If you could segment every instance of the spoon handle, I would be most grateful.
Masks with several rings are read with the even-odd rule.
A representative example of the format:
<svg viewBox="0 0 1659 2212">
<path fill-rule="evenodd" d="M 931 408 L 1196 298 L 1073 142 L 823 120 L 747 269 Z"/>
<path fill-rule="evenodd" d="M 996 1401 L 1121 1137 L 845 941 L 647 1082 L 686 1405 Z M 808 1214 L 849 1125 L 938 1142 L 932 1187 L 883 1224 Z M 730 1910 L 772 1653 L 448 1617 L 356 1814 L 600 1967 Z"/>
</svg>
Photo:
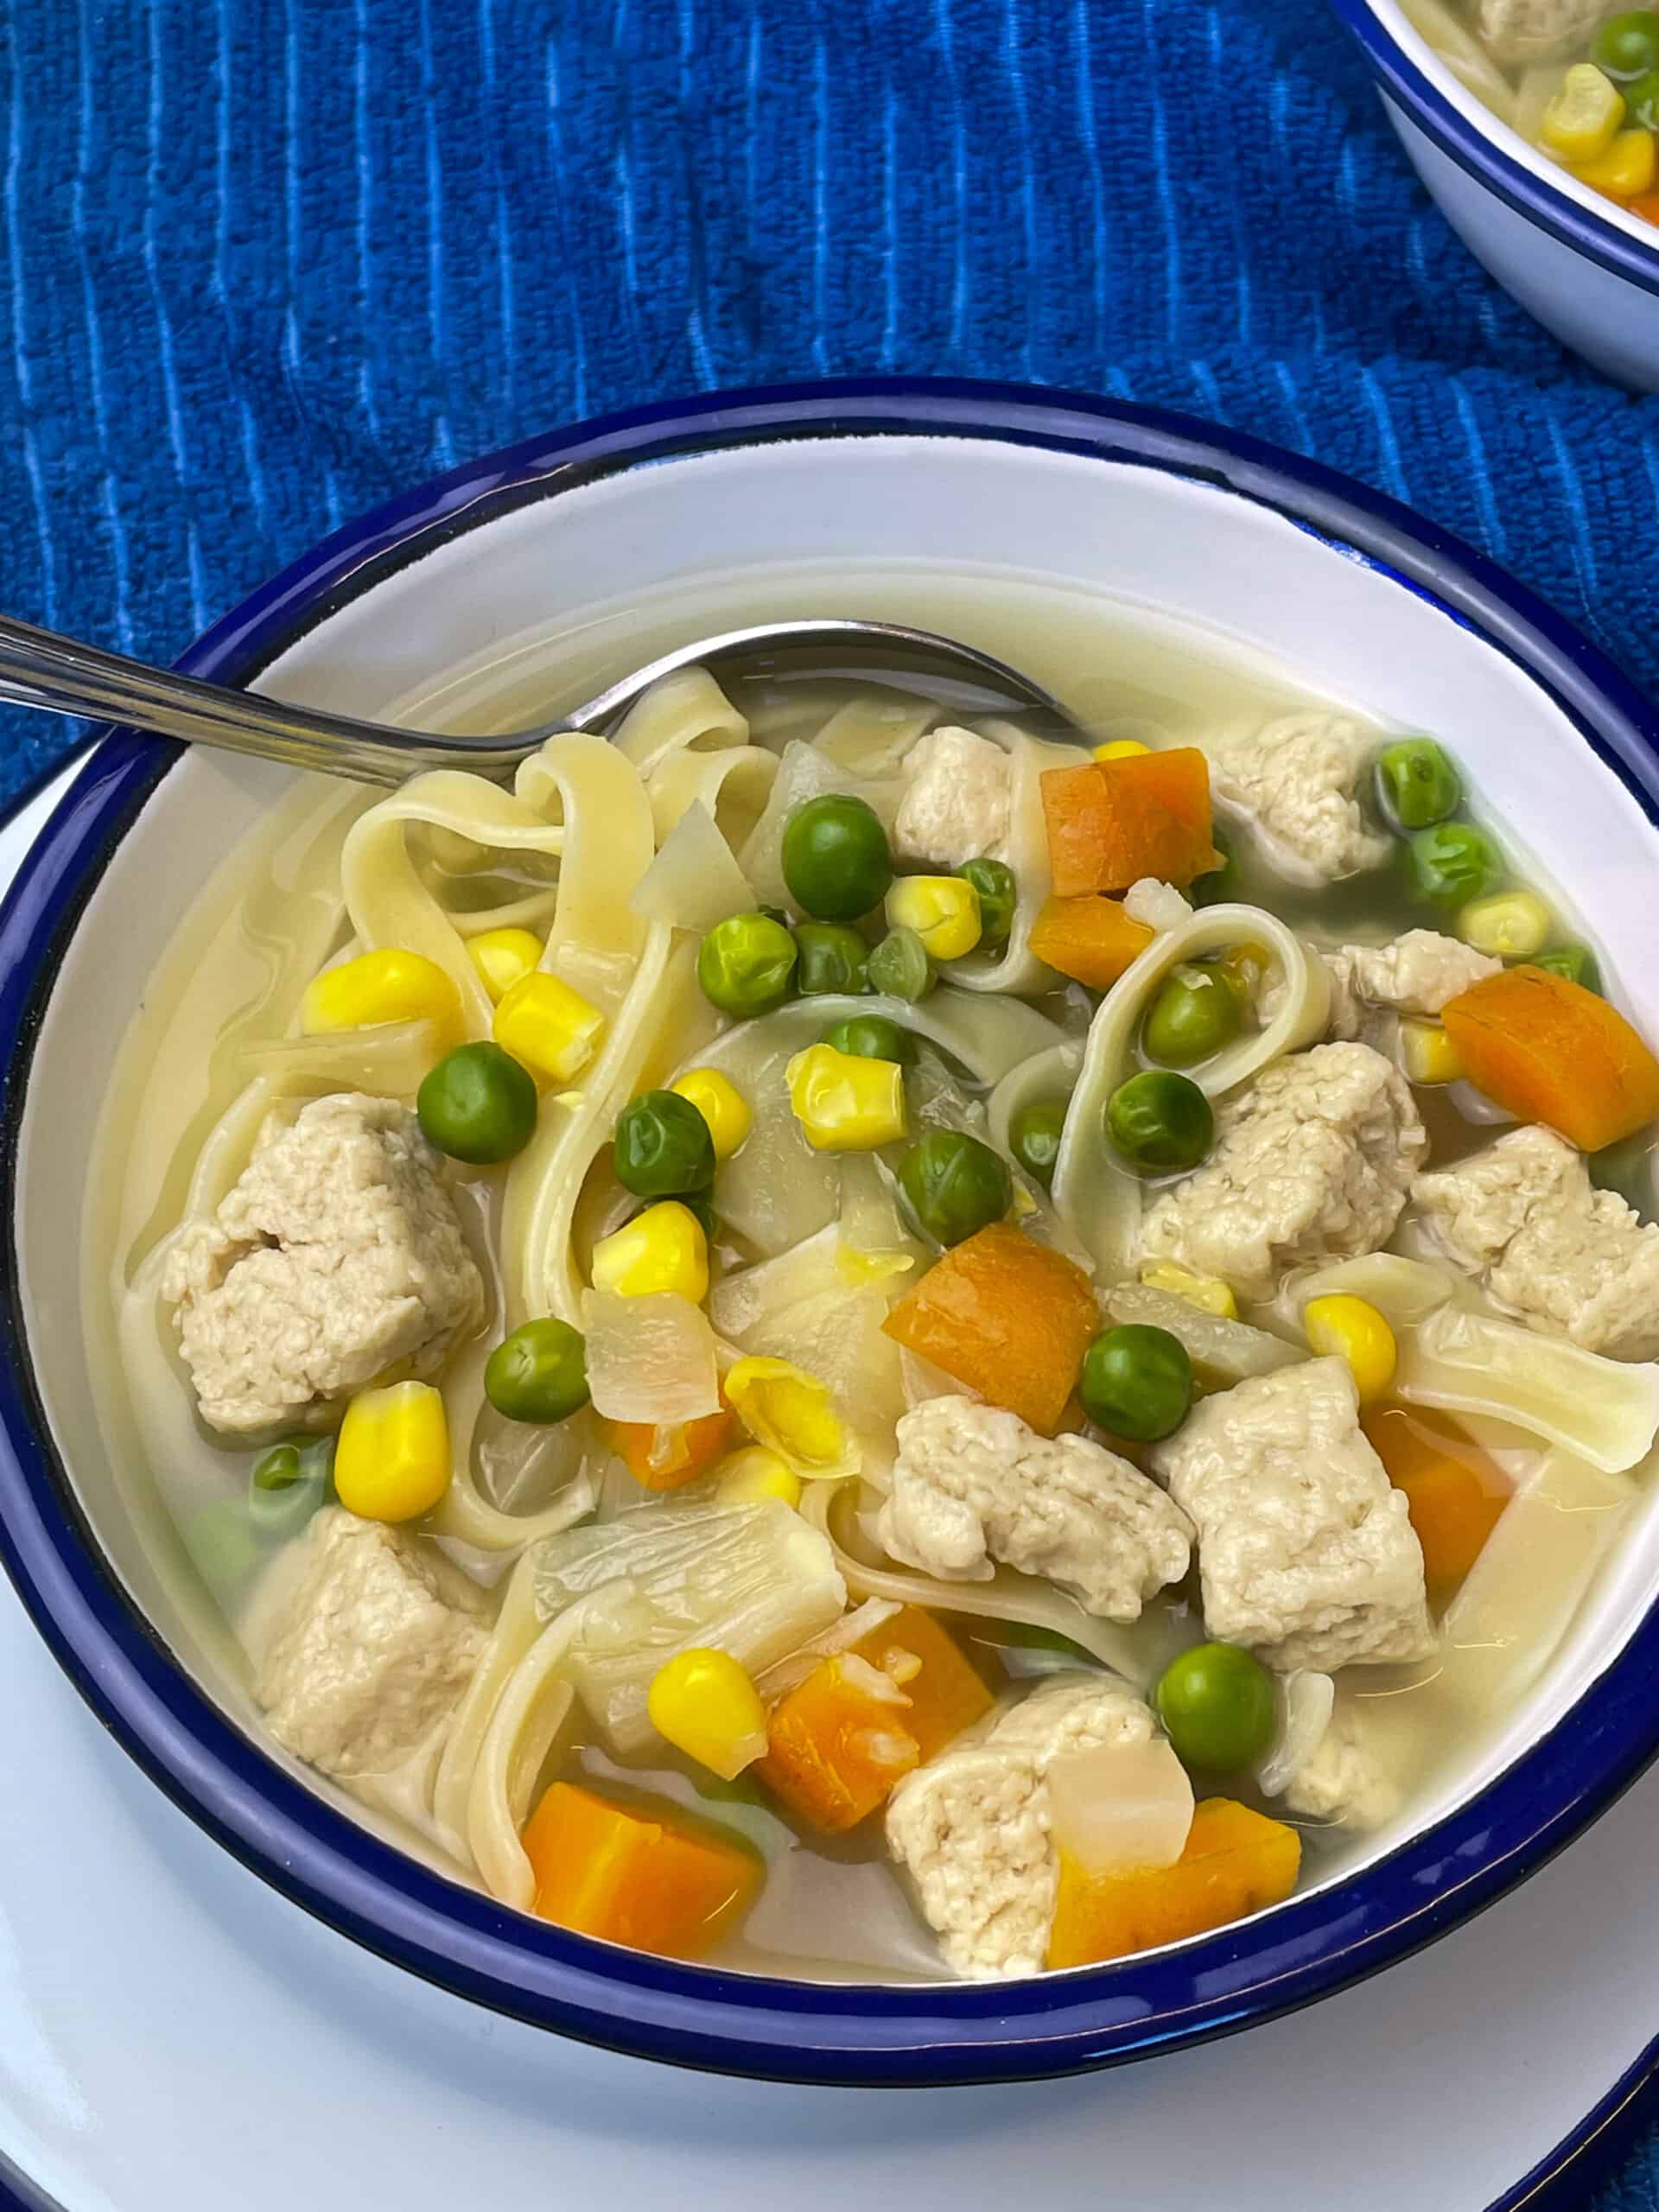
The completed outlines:
<svg viewBox="0 0 1659 2212">
<path fill-rule="evenodd" d="M 11 618 L 0 616 L 0 701 L 98 721 L 111 721 L 384 786 L 395 785 L 423 768 L 457 766 L 486 773 L 510 769 L 527 749 L 524 741 L 449 740 L 287 705 L 278 701 L 151 667 Z"/>
</svg>

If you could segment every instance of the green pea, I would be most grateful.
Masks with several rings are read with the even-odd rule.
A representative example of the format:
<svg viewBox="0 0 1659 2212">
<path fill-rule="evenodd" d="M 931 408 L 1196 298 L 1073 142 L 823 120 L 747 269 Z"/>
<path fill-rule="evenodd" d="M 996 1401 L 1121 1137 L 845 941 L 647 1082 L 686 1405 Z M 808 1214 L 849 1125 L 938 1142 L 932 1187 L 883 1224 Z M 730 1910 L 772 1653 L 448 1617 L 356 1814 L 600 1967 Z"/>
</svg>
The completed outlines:
<svg viewBox="0 0 1659 2212">
<path fill-rule="evenodd" d="M 216 1592 L 224 1592 L 244 1581 L 259 1562 L 262 1550 L 253 1528 L 241 1503 L 222 1498 L 194 1512 L 182 1526 L 181 1534 L 188 1550 L 200 1575 Z"/>
<path fill-rule="evenodd" d="M 708 1190 L 713 1184 L 717 1162 L 708 1122 L 690 1101 L 669 1090 L 647 1091 L 632 1101 L 618 1117 L 613 1142 L 613 1169 L 619 1182 L 634 1194 L 653 1200 Z"/>
<path fill-rule="evenodd" d="M 914 1003 L 927 996 L 937 981 L 932 964 L 918 932 L 902 925 L 889 931 L 871 951 L 868 965 L 868 979 L 872 990 Z"/>
<path fill-rule="evenodd" d="M 251 1484 L 255 1490 L 268 1492 L 281 1492 L 300 1483 L 303 1472 L 299 1448 L 291 1442 L 273 1446 L 257 1461 L 251 1473 Z"/>
<path fill-rule="evenodd" d="M 802 803 L 791 810 L 785 824 L 781 855 L 784 878 L 792 899 L 804 913 L 820 921 L 850 922 L 870 912 L 883 900 L 893 880 L 893 868 L 887 832 L 872 808 L 865 801 L 847 794 L 830 794 Z"/>
<path fill-rule="evenodd" d="M 1414 832 L 1406 845 L 1404 863 L 1408 891 L 1414 899 L 1449 912 L 1500 887 L 1505 871 L 1503 857 L 1489 835 L 1468 823 L 1447 822 Z"/>
<path fill-rule="evenodd" d="M 1622 12 L 1603 23 L 1592 41 L 1588 58 L 1608 76 L 1621 81 L 1643 76 L 1659 68 L 1659 12 L 1649 9 Z"/>
<path fill-rule="evenodd" d="M 705 995 L 719 1010 L 737 1018 L 749 1018 L 772 1011 L 790 997 L 798 955 L 794 938 L 788 929 L 768 915 L 754 912 L 729 917 L 705 936 L 698 954 L 697 977 Z"/>
<path fill-rule="evenodd" d="M 1070 1104 L 1069 1097 L 1058 1096 L 1029 1101 L 1013 1116 L 1009 1133 L 1010 1147 L 1021 1167 L 1046 1189 L 1052 1186 L 1061 1138 Z"/>
<path fill-rule="evenodd" d="M 538 1109 L 537 1085 L 527 1070 L 500 1046 L 486 1041 L 464 1045 L 445 1056 L 428 1074 L 417 1091 L 416 1112 L 423 1132 L 439 1151 L 470 1165 L 493 1165 L 519 1154 L 536 1131 Z"/>
<path fill-rule="evenodd" d="M 1599 963 L 1595 955 L 1587 946 L 1574 944 L 1547 950 L 1523 964 L 1534 966 L 1560 976 L 1599 995 L 1603 995 L 1603 984 Z"/>
<path fill-rule="evenodd" d="M 1141 1044 L 1149 1059 L 1183 1069 L 1211 1058 L 1238 1036 L 1243 1020 L 1237 995 L 1229 977 L 1218 967 L 1182 963 L 1169 972 L 1143 1022 Z"/>
<path fill-rule="evenodd" d="M 1212 824 L 1211 840 L 1213 847 L 1223 855 L 1221 865 L 1195 879 L 1188 893 L 1192 904 L 1200 907 L 1230 902 L 1240 895 L 1240 872 L 1231 836 L 1218 824 Z"/>
<path fill-rule="evenodd" d="M 1154 1696 L 1158 1713 L 1177 1755 L 1187 1767 L 1211 1772 L 1235 1772 L 1251 1764 L 1265 1753 L 1278 1727 L 1278 1698 L 1271 1675 L 1249 1653 L 1234 1645 L 1211 1642 L 1187 1649 L 1173 1661 L 1158 1682 Z"/>
<path fill-rule="evenodd" d="M 802 995 L 861 993 L 866 989 L 869 945 L 855 928 L 842 925 L 804 921 L 795 931 L 798 951 L 797 985 Z"/>
<path fill-rule="evenodd" d="M 546 1317 L 526 1323 L 511 1333 L 491 1355 L 485 1370 L 485 1394 L 496 1410 L 512 1421 L 535 1425 L 552 1425 L 569 1418 L 588 1402 L 584 1339 L 577 1330 L 556 1318 Z"/>
<path fill-rule="evenodd" d="M 845 1054 L 885 1060 L 906 1066 L 915 1064 L 918 1048 L 914 1038 L 889 1018 L 874 1015 L 852 1016 L 826 1029 L 819 1039 Z"/>
<path fill-rule="evenodd" d="M 1190 1357 L 1180 1341 L 1169 1332 L 1152 1325 L 1126 1325 L 1110 1328 L 1094 1338 L 1084 1355 L 1077 1389 L 1090 1420 L 1116 1435 L 1138 1441 L 1153 1441 L 1168 1436 L 1184 1421 L 1192 1402 L 1193 1379 Z"/>
<path fill-rule="evenodd" d="M 1106 1109 L 1107 1135 L 1120 1157 L 1139 1172 L 1154 1175 L 1194 1168 L 1207 1155 L 1213 1140 L 1213 1114 L 1206 1094 L 1190 1078 L 1172 1071 L 1153 1069 L 1131 1077 L 1112 1094 Z"/>
<path fill-rule="evenodd" d="M 1018 902 L 1018 888 L 1014 873 L 1005 863 L 988 858 L 976 858 L 956 868 L 955 874 L 972 886 L 979 896 L 981 927 L 980 949 L 995 951 L 1005 946 L 1009 939 Z"/>
<path fill-rule="evenodd" d="M 1013 1198 L 1012 1178 L 1006 1162 L 990 1147 L 963 1132 L 939 1129 L 929 1132 L 906 1153 L 898 1170 L 899 1181 L 915 1218 L 925 1234 L 948 1249 L 1006 1216 Z"/>
<path fill-rule="evenodd" d="M 1635 126 L 1659 133 L 1659 67 L 1646 73 L 1635 82 L 1625 87 L 1628 121 Z"/>
<path fill-rule="evenodd" d="M 1384 748 L 1376 760 L 1375 776 L 1378 803 L 1384 813 L 1401 831 L 1409 832 L 1433 827 L 1454 813 L 1462 800 L 1461 779 L 1441 747 L 1434 740 L 1422 737 L 1399 741 Z"/>
</svg>

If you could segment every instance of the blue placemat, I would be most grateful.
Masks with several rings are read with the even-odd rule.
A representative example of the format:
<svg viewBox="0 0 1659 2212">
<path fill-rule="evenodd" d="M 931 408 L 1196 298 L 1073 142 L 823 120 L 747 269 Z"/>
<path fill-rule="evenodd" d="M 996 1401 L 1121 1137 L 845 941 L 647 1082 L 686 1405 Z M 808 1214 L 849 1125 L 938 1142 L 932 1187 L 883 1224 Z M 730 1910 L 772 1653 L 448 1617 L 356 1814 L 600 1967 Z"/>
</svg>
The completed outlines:
<svg viewBox="0 0 1659 2212">
<path fill-rule="evenodd" d="M 1317 0 L 0 0 L 0 110 L 5 136 L 0 276 L 0 607 L 162 659 L 328 526 L 440 467 L 575 416 L 715 385 L 888 370 L 1043 380 L 1192 410 L 1310 453 L 1401 496 L 1478 543 L 1547 594 L 1659 691 L 1659 401 L 1632 401 L 1573 363 L 1481 276 L 1412 181 L 1350 49 Z M 70 725 L 0 721 L 0 803 L 42 772 L 75 734 Z M 1654 2212 L 1652 2161 L 1609 2206 Z"/>
</svg>

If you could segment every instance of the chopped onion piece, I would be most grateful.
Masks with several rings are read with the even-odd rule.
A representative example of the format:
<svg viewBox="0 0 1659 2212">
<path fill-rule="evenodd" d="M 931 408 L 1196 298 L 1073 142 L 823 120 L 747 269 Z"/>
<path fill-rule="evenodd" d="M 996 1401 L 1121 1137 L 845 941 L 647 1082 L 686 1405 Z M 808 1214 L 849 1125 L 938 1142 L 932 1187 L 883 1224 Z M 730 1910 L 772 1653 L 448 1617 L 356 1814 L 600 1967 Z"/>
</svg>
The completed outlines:
<svg viewBox="0 0 1659 2212">
<path fill-rule="evenodd" d="M 829 1629 L 807 1642 L 755 1678 L 755 1687 L 764 1703 L 773 1704 L 808 1678 L 823 1660 L 849 1650 L 897 1615 L 902 1609 L 893 1602 L 871 1599 L 846 1613 Z"/>
<path fill-rule="evenodd" d="M 641 918 L 704 934 L 730 916 L 754 909 L 753 892 L 707 806 L 699 798 L 686 808 L 641 879 L 630 901 L 632 911 Z"/>
<path fill-rule="evenodd" d="M 1196 1803 L 1191 1781 L 1168 1739 L 1155 1738 L 1066 1753 L 1055 1759 L 1046 1770 L 1051 1831 L 1056 1841 L 1091 1875 L 1172 1866 L 1180 1858 L 1191 1828 Z"/>
<path fill-rule="evenodd" d="M 1107 1310 L 1114 1322 L 1155 1326 L 1169 1332 L 1182 1343 L 1205 1382 L 1229 1385 L 1300 1363 L 1307 1357 L 1306 1351 L 1263 1330 L 1211 1313 L 1176 1294 L 1151 1285 L 1125 1282 L 1115 1285 L 1104 1295 Z"/>
<path fill-rule="evenodd" d="M 1393 1389 L 1408 1403 L 1488 1416 L 1513 1424 L 1612 1474 L 1632 1468 L 1647 1457 L 1659 1432 L 1659 1364 L 1615 1361 L 1491 1314 L 1446 1305 L 1398 1337 L 1400 1354 Z"/>
<path fill-rule="evenodd" d="M 633 1423 L 667 1425 L 698 1419 L 720 1410 L 715 1335 L 704 1313 L 688 1300 L 667 1292 L 629 1298 L 609 1293 L 588 1292 L 582 1301 L 588 1387 L 594 1410 L 607 1418 Z"/>
<path fill-rule="evenodd" d="M 1330 1724 L 1335 1703 L 1335 1686 L 1329 1675 L 1300 1668 L 1284 1678 L 1281 1686 L 1281 1720 L 1277 1736 L 1257 1769 L 1257 1785 L 1264 1796 L 1275 1796 L 1284 1792 L 1318 1749 Z"/>
</svg>

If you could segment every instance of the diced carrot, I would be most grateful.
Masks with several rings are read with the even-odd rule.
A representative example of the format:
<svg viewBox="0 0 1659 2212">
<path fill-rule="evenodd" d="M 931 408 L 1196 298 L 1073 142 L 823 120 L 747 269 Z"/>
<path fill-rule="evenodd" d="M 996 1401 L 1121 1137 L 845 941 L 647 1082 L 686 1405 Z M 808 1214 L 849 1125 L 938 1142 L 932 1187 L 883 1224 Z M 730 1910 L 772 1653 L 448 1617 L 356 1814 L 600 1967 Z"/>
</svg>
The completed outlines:
<svg viewBox="0 0 1659 2212">
<path fill-rule="evenodd" d="M 1185 747 L 1044 772 L 1040 778 L 1054 894 L 1062 899 L 1094 893 L 1124 892 L 1141 878 L 1153 877 L 1182 887 L 1224 862 L 1213 844 L 1208 763 L 1202 751 Z"/>
<path fill-rule="evenodd" d="M 1659 226 L 1659 192 L 1651 192 L 1638 196 L 1628 203 L 1630 212 Z"/>
<path fill-rule="evenodd" d="M 1295 1830 L 1233 1801 L 1217 1798 L 1198 1803 L 1181 1858 L 1171 1866 L 1094 1876 L 1062 1849 L 1058 1899 L 1046 1961 L 1051 1969 L 1104 1961 L 1213 1929 L 1285 1899 L 1294 1887 L 1300 1868 L 1300 1840 Z"/>
<path fill-rule="evenodd" d="M 1510 1500 L 1512 1487 L 1496 1464 L 1451 1418 L 1430 1412 L 1385 1405 L 1362 1414 L 1361 1424 L 1394 1484 L 1407 1496 L 1410 1520 L 1422 1548 L 1427 1589 L 1437 1598 L 1449 1597 L 1470 1572 Z"/>
<path fill-rule="evenodd" d="M 950 1249 L 895 1306 L 882 1325 L 884 1332 L 992 1403 L 1014 1413 L 1043 1434 L 1053 1435 L 1065 1414 L 1089 1344 L 1100 1327 L 1099 1310 L 1088 1280 L 1072 1261 L 1006 1224 L 994 1224 Z"/>
<path fill-rule="evenodd" d="M 1524 964 L 1490 976 L 1450 1001 L 1442 1012 L 1445 1028 L 1474 1087 L 1522 1120 L 1544 1122 L 1585 1152 L 1594 1152 L 1633 1134 L 1659 1114 L 1659 1063 L 1631 1025 L 1603 998 L 1561 976 Z"/>
<path fill-rule="evenodd" d="M 823 1661 L 805 1680 L 780 1700 L 768 1718 L 768 1751 L 751 1770 L 791 1811 L 825 1834 L 842 1834 L 855 1826 L 884 1802 L 896 1783 L 921 1762 L 921 1747 L 908 1725 L 910 1710 L 900 1692 L 879 1686 L 868 1663 L 856 1659 L 849 1667 L 840 1656 Z"/>
<path fill-rule="evenodd" d="M 1096 893 L 1075 898 L 1050 898 L 1045 902 L 1031 931 L 1030 945 L 1034 955 L 1057 971 L 1103 992 L 1109 988 L 1153 940 L 1154 931 L 1128 916 L 1118 900 Z"/>
<path fill-rule="evenodd" d="M 995 1700 L 989 1688 L 950 1633 L 924 1609 L 907 1605 L 853 1646 L 857 1654 L 896 1681 L 911 1702 L 905 1714 L 905 1726 L 917 1740 L 923 1762 L 930 1761 L 958 1735 L 988 1713 Z"/>
<path fill-rule="evenodd" d="M 612 1421 L 606 1424 L 612 1441 L 636 1479 L 647 1490 L 661 1492 L 676 1490 L 702 1477 L 729 1450 L 736 1430 L 735 1416 L 725 1408 L 686 1423 L 664 1426 Z"/>
<path fill-rule="evenodd" d="M 687 1959 L 702 1956 L 732 1928 L 753 1901 L 763 1878 L 760 1862 L 744 1844 L 687 1817 L 665 1802 L 644 1809 L 626 1806 L 575 1784 L 558 1782 L 546 1790 L 521 1837 L 537 1882 L 533 1910 L 538 1916 L 577 1932 L 641 1950 Z"/>
</svg>

